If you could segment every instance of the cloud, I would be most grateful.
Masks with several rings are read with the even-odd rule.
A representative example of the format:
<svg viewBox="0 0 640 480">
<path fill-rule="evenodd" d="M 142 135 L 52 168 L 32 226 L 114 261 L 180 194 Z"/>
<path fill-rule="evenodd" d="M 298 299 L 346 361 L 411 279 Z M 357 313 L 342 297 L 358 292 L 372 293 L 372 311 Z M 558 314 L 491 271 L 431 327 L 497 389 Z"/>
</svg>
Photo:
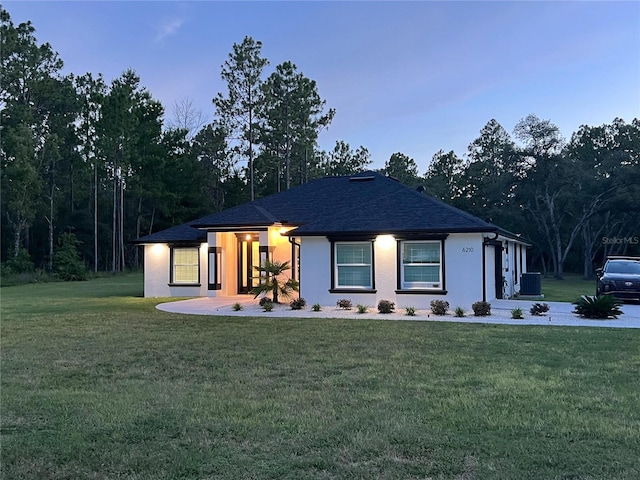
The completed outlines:
<svg viewBox="0 0 640 480">
<path fill-rule="evenodd" d="M 162 41 L 166 38 L 175 34 L 182 26 L 186 21 L 182 18 L 175 18 L 170 20 L 166 21 L 158 27 L 158 30 L 155 38 L 155 42 L 158 43 Z"/>
</svg>

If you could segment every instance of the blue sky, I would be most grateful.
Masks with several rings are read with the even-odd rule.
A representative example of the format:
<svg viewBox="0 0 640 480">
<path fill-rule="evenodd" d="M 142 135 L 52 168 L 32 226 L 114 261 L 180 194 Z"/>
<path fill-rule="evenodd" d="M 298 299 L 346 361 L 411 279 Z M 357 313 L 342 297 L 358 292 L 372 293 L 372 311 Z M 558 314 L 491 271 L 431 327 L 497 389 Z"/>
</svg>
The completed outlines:
<svg viewBox="0 0 640 480">
<path fill-rule="evenodd" d="M 555 123 L 567 139 L 581 124 L 600 125 L 621 116 L 627 122 L 640 115 L 640 2 L 508 2 L 460 1 L 438 2 L 320 1 L 314 2 L 114 1 L 110 2 L 7 1 L 3 3 L 15 24 L 31 19 L 39 42 L 49 42 L 65 62 L 65 73 L 102 73 L 108 82 L 133 67 L 150 93 L 164 104 L 169 117 L 174 102 L 188 99 L 210 119 L 213 115 L 212 97 L 224 89 L 219 70 L 234 45 L 248 35 L 263 42 L 263 56 L 270 60 L 266 75 L 283 61 L 291 60 L 306 77 L 316 80 L 321 97 L 338 112 L 331 126 L 319 138 L 322 149 L 331 149 L 337 140 L 344 140 L 354 148 L 363 145 L 370 150 L 375 167 L 382 167 L 394 151 L 412 156 L 424 174 L 432 155 L 441 149 L 463 155 L 489 119 L 495 118 L 510 134 L 518 121 L 531 113 Z"/>
</svg>

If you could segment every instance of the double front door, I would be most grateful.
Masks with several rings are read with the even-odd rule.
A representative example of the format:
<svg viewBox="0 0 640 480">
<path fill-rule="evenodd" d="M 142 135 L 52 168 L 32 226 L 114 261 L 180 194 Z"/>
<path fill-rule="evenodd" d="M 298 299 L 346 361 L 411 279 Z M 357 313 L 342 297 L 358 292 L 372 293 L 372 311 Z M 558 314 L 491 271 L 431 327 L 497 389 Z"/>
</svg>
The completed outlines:
<svg viewBox="0 0 640 480">
<path fill-rule="evenodd" d="M 254 234 L 238 234 L 238 294 L 244 294 L 249 293 L 251 289 L 259 284 L 259 272 L 256 268 L 260 266 L 260 252 L 258 235 Z"/>
</svg>

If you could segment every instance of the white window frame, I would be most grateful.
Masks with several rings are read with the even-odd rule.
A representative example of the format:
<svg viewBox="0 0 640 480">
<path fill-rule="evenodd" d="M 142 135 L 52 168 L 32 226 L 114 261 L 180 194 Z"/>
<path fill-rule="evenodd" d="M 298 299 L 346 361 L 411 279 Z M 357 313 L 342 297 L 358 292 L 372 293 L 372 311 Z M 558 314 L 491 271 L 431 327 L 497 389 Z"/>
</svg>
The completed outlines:
<svg viewBox="0 0 640 480">
<path fill-rule="evenodd" d="M 176 246 L 171 248 L 171 284 L 178 285 L 199 285 L 200 281 L 200 251 L 199 247 Z M 184 280 L 177 280 L 176 275 L 176 267 L 194 267 L 195 265 L 197 272 L 195 278 L 191 278 Z M 196 258 L 196 262 L 182 263 L 180 264 L 176 263 L 176 253 L 183 250 L 195 252 Z"/>
<path fill-rule="evenodd" d="M 443 290 L 443 242 L 440 240 L 407 240 L 405 241 L 400 241 L 399 250 L 399 256 L 400 284 L 402 290 L 410 290 L 414 289 L 425 290 Z M 438 262 L 427 262 L 405 263 L 405 245 L 409 244 L 434 244 L 438 245 Z M 405 280 L 405 267 L 410 267 L 413 266 L 438 266 L 438 281 L 434 282 L 417 282 Z"/>
<path fill-rule="evenodd" d="M 334 289 L 356 289 L 369 290 L 373 289 L 374 276 L 373 263 L 373 257 L 374 253 L 373 249 L 373 245 L 371 241 L 344 241 L 340 242 L 335 242 L 333 247 L 334 249 Z M 341 285 L 339 282 L 340 279 L 339 272 L 340 267 L 368 267 L 369 271 L 369 285 Z M 338 263 L 338 250 L 340 246 L 353 246 L 355 245 L 364 245 L 369 252 L 369 263 L 346 263 L 342 264 Z"/>
</svg>

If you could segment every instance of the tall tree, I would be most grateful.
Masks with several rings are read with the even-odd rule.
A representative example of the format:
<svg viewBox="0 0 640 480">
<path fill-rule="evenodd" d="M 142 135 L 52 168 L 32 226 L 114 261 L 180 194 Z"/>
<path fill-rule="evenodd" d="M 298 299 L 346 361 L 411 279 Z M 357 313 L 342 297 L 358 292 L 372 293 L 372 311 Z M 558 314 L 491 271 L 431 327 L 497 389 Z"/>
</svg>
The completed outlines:
<svg viewBox="0 0 640 480">
<path fill-rule="evenodd" d="M 36 216 L 39 198 L 43 182 L 33 158 L 33 153 L 36 147 L 31 129 L 26 125 L 18 125 L 8 128 L 5 124 L 5 131 L 2 136 L 2 167 L 1 172 L 3 213 L 13 234 L 12 245 L 12 256 L 17 257 L 23 244 L 23 234 Z"/>
<path fill-rule="evenodd" d="M 175 101 L 172 108 L 172 117 L 169 122 L 169 126 L 174 129 L 182 129 L 186 131 L 186 139 L 191 140 L 199 132 L 206 122 L 204 113 L 195 107 L 190 99 L 186 98 L 179 101 Z"/>
<path fill-rule="evenodd" d="M 632 244 L 624 240 L 633 238 L 633 230 L 637 225 L 637 220 L 640 216 L 640 146 L 640 123 L 636 118 L 631 124 L 627 124 L 621 119 L 615 119 L 612 123 L 594 127 L 583 125 L 572 136 L 567 148 L 567 153 L 572 159 L 583 174 L 580 187 L 575 193 L 584 197 L 587 202 L 590 197 L 603 196 L 595 214 L 583 223 L 581 230 L 584 278 L 590 278 L 593 274 L 593 265 L 600 252 L 605 256 L 608 252 L 621 254 Z"/>
<path fill-rule="evenodd" d="M 325 103 L 318 94 L 316 82 L 305 77 L 292 62 L 287 61 L 277 66 L 275 71 L 270 75 L 262 86 L 264 102 L 262 106 L 261 116 L 263 120 L 260 130 L 260 141 L 263 145 L 262 160 L 262 175 L 276 174 L 277 178 L 277 189 L 280 190 L 280 179 L 284 178 L 284 189 L 290 189 L 295 170 L 294 184 L 306 183 L 308 174 L 309 153 L 314 151 L 319 131 L 329 125 L 335 113 L 333 108 L 324 113 Z M 297 157 L 294 167 L 291 160 Z"/>
<path fill-rule="evenodd" d="M 163 111 L 161 104 L 152 98 L 150 93 L 140 85 L 140 77 L 132 70 L 127 70 L 111 83 L 108 93 L 104 96 L 101 116 L 97 126 L 100 152 L 105 160 L 107 174 L 112 184 L 112 242 L 111 271 L 121 271 L 125 265 L 125 229 L 127 225 L 125 202 L 125 190 L 129 189 L 136 198 L 136 207 L 132 208 L 133 215 L 136 219 L 133 225 L 139 225 L 138 218 L 142 214 L 139 201 L 155 188 L 150 185 L 156 181 L 155 169 L 161 170 L 162 156 L 159 152 L 158 146 L 160 139 Z"/>
<path fill-rule="evenodd" d="M 461 178 L 464 168 L 463 161 L 457 156 L 453 150 L 445 154 L 443 150 L 439 150 L 436 154 L 434 154 L 424 177 L 424 182 L 427 193 L 440 199 L 447 202 L 455 203 L 460 196 L 462 191 Z"/>
<path fill-rule="evenodd" d="M 420 182 L 417 164 L 413 159 L 402 153 L 396 152 L 386 161 L 383 170 L 382 170 L 384 174 L 395 178 L 403 184 L 414 187 Z"/>
<path fill-rule="evenodd" d="M 163 142 L 162 120 L 164 109 L 160 102 L 153 99 L 151 95 L 145 88 L 137 92 L 135 110 L 138 126 L 135 138 L 135 155 L 131 158 L 129 171 L 125 181 L 126 190 L 133 201 L 131 213 L 135 219 L 135 238 L 141 237 L 142 233 L 141 229 L 143 218 L 148 216 L 153 207 L 167 190 L 168 184 L 166 184 L 162 176 L 168 157 L 168 150 Z M 135 265 L 139 265 L 139 249 L 135 248 L 134 252 L 133 261 Z M 177 140 L 178 146 L 185 138 L 186 130 L 181 130 Z M 183 151 L 187 152 L 187 145 L 184 145 Z"/>
<path fill-rule="evenodd" d="M 371 162 L 370 155 L 367 149 L 362 146 L 358 147 L 355 151 L 351 149 L 350 145 L 344 141 L 336 141 L 336 144 L 331 152 L 322 152 L 319 167 L 322 175 L 329 176 L 338 176 L 355 174 L 364 171 Z"/>
<path fill-rule="evenodd" d="M 46 97 L 46 107 L 49 113 L 48 118 L 48 127 L 44 137 L 44 144 L 42 149 L 44 173 L 47 184 L 47 191 L 45 195 L 48 205 L 48 212 L 44 215 L 48 228 L 48 260 L 47 265 L 48 271 L 53 271 L 54 237 L 57 223 L 60 219 L 57 211 L 59 202 L 64 196 L 73 197 L 73 172 L 77 157 L 77 141 L 75 124 L 80 106 L 71 76 L 60 79 L 48 79 L 44 93 Z M 73 208 L 73 203 L 71 199 L 65 206 Z"/>
<path fill-rule="evenodd" d="M 563 140 L 557 127 L 547 120 L 541 120 L 534 115 L 530 115 L 516 125 L 515 130 L 516 137 L 524 143 L 522 152 L 530 166 L 520 196 L 521 202 L 527 214 L 527 219 L 538 228 L 552 262 L 555 278 L 563 279 L 565 263 L 574 243 L 586 222 L 596 214 L 607 194 L 605 191 L 593 192 L 583 187 L 585 173 L 580 165 L 565 152 Z"/>
<path fill-rule="evenodd" d="M 227 86 L 226 96 L 219 92 L 213 100 L 218 115 L 222 124 L 227 131 L 227 138 L 233 142 L 232 150 L 238 155 L 247 159 L 247 166 L 251 200 L 255 199 L 254 174 L 254 148 L 256 141 L 256 131 L 259 120 L 257 116 L 262 100 L 261 86 L 263 69 L 269 61 L 261 56 L 262 43 L 246 36 L 241 44 L 234 44 L 228 59 L 222 66 L 221 77 Z"/>
<path fill-rule="evenodd" d="M 235 159 L 229 154 L 224 129 L 220 124 L 211 123 L 200 130 L 194 138 L 191 147 L 191 151 L 196 161 L 202 168 L 206 181 L 205 187 L 208 199 L 207 205 L 212 207 L 214 212 L 221 211 L 225 206 L 225 195 L 226 193 L 224 183 L 230 176 L 235 166 Z"/>
<path fill-rule="evenodd" d="M 471 143 L 468 148 L 468 161 L 465 166 L 461 178 L 461 193 L 460 206 L 471 213 L 492 222 L 498 223 L 507 228 L 515 228 L 514 224 L 520 216 L 514 204 L 514 198 L 525 168 L 510 136 L 496 120 L 492 119 L 480 130 L 480 136 Z"/>
<path fill-rule="evenodd" d="M 93 251 L 92 255 L 94 272 L 98 272 L 99 266 L 99 202 L 101 182 L 106 178 L 105 163 L 101 158 L 98 148 L 97 132 L 101 116 L 101 110 L 107 88 L 101 75 L 94 78 L 91 72 L 75 78 L 76 90 L 81 102 L 77 133 L 79 142 L 78 148 L 83 164 L 88 170 L 90 178 L 84 180 L 89 183 L 90 198 L 89 202 L 93 221 L 92 229 Z"/>
<path fill-rule="evenodd" d="M 53 140 L 55 135 L 66 135 L 59 130 L 63 127 L 67 129 L 68 123 L 55 122 L 60 112 L 56 111 L 58 98 L 55 85 L 62 82 L 60 73 L 63 63 L 48 43 L 38 45 L 35 35 L 35 27 L 29 22 L 21 23 L 16 27 L 11 20 L 9 13 L 0 6 L 0 103 L 3 107 L 0 111 L 0 123 L 3 129 L 0 139 L 2 167 L 2 203 L 4 215 L 13 234 L 13 255 L 17 256 L 24 239 L 24 234 L 33 222 L 44 203 L 43 187 L 47 184 L 51 185 L 52 174 L 51 163 L 59 153 L 50 151 L 59 146 L 59 142 Z M 49 187 L 50 203 L 54 205 L 54 198 Z M 49 218 L 51 231 L 53 228 L 53 220 Z"/>
</svg>

